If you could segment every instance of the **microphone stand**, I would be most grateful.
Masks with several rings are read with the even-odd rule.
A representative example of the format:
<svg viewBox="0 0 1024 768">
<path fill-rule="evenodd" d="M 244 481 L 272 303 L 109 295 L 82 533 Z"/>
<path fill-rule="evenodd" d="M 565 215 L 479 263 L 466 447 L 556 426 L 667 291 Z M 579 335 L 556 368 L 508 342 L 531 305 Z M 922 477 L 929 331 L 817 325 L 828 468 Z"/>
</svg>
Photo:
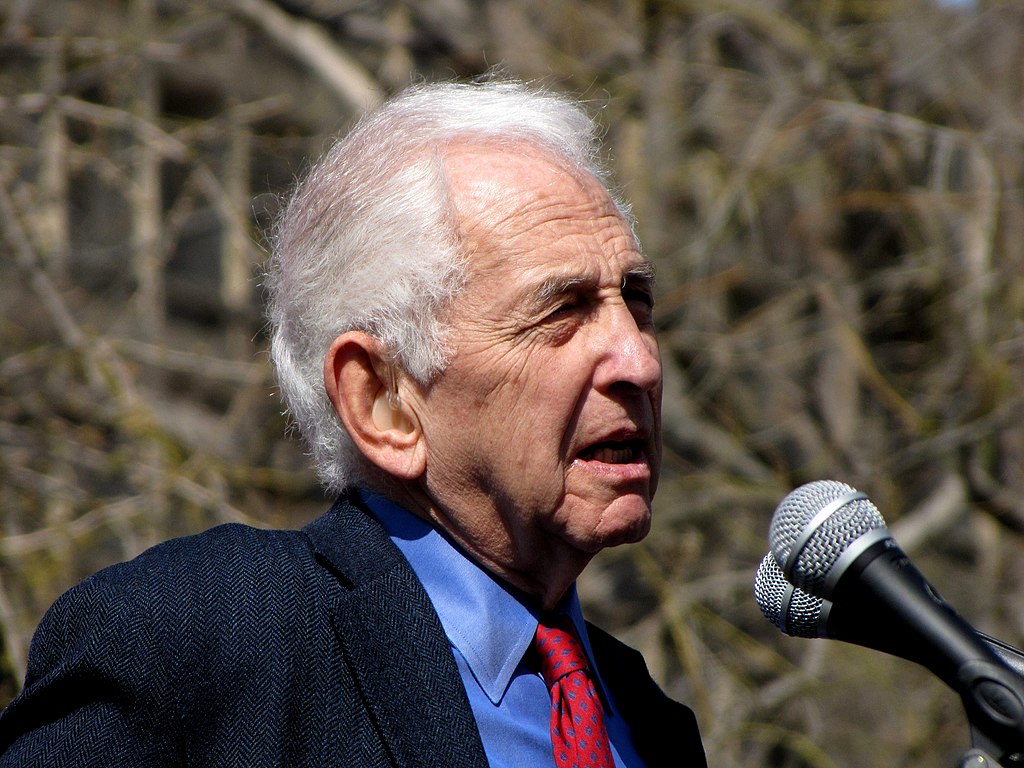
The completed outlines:
<svg viewBox="0 0 1024 768">
<path fill-rule="evenodd" d="M 963 756 L 958 764 L 957 768 L 1012 768 L 1008 765 L 1005 765 L 996 761 L 983 751 L 978 749 L 972 749 Z"/>
<path fill-rule="evenodd" d="M 1013 768 L 1017 766 L 1024 766 L 1024 751 L 1017 745 L 1010 747 L 1000 744 L 986 733 L 987 729 L 983 727 L 986 721 L 984 717 L 979 717 L 979 722 L 972 721 L 969 707 L 968 713 L 971 736 L 972 748 L 962 756 L 957 768 Z M 1024 652 L 997 639 L 976 631 L 977 636 L 1017 675 L 1024 678 Z"/>
</svg>

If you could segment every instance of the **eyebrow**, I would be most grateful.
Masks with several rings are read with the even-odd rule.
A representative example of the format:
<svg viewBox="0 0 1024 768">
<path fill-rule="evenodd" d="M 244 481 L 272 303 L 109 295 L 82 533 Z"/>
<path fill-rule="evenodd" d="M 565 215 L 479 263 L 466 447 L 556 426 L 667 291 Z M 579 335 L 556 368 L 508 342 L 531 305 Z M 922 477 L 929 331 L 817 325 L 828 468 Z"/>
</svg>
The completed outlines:
<svg viewBox="0 0 1024 768">
<path fill-rule="evenodd" d="M 624 287 L 631 284 L 641 284 L 653 291 L 656 281 L 656 272 L 654 264 L 649 261 L 643 261 L 627 271 L 623 278 L 622 285 Z"/>
<path fill-rule="evenodd" d="M 538 286 L 528 292 L 528 297 L 542 304 L 554 297 L 562 296 L 583 288 L 596 286 L 596 281 L 585 276 L 571 275 L 564 276 L 556 275 L 546 279 Z M 652 262 L 643 261 L 630 268 L 623 276 L 621 287 L 632 285 L 642 285 L 653 290 L 655 279 L 655 268 Z"/>
</svg>

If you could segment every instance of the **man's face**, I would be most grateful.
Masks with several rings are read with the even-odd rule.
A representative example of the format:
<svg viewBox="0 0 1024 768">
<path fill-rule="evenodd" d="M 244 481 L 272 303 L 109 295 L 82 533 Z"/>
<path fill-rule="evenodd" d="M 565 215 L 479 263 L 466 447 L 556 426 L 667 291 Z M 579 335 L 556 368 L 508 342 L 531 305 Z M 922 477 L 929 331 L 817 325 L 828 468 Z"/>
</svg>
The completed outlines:
<svg viewBox="0 0 1024 768">
<path fill-rule="evenodd" d="M 422 394 L 419 414 L 427 447 L 426 489 L 444 524 L 461 543 L 497 572 L 528 577 L 543 572 L 548 558 L 569 556 L 584 564 L 601 548 L 641 539 L 648 531 L 660 464 L 661 365 L 652 319 L 653 290 L 651 269 L 604 189 L 594 179 L 567 173 L 537 153 L 465 147 L 448 155 L 448 166 L 469 260 L 467 284 L 452 309 L 450 366 Z"/>
</svg>

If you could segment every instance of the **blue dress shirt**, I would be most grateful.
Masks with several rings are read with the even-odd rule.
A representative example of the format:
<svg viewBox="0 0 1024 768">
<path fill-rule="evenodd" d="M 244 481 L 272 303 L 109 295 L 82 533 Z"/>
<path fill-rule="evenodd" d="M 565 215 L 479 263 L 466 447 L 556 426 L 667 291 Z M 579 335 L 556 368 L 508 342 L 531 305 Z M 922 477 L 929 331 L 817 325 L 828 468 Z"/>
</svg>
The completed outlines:
<svg viewBox="0 0 1024 768">
<path fill-rule="evenodd" d="M 540 673 L 523 662 L 532 644 L 538 623 L 539 607 L 479 566 L 435 527 L 381 496 L 363 490 L 363 498 L 417 574 L 433 604 L 453 650 L 490 766 L 497 768 L 554 765 L 550 733 L 551 699 Z M 619 714 L 597 672 L 595 682 L 605 706 L 605 720 L 616 764 L 620 768 L 643 766 L 633 747 L 628 727 Z M 575 585 L 563 602 L 562 611 L 570 617 L 580 637 L 592 670 L 596 670 Z"/>
</svg>

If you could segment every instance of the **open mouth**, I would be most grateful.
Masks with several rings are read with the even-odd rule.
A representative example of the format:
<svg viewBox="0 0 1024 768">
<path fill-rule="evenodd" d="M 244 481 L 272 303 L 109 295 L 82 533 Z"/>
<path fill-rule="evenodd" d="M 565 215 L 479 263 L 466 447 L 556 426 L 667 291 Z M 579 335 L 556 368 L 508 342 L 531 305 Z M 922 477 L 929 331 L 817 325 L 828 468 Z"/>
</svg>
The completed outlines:
<svg viewBox="0 0 1024 768">
<path fill-rule="evenodd" d="M 585 461 L 592 461 L 610 464 L 629 464 L 641 460 L 644 454 L 643 443 L 640 439 L 634 440 L 612 440 L 595 443 L 579 452 L 578 459 Z"/>
</svg>

